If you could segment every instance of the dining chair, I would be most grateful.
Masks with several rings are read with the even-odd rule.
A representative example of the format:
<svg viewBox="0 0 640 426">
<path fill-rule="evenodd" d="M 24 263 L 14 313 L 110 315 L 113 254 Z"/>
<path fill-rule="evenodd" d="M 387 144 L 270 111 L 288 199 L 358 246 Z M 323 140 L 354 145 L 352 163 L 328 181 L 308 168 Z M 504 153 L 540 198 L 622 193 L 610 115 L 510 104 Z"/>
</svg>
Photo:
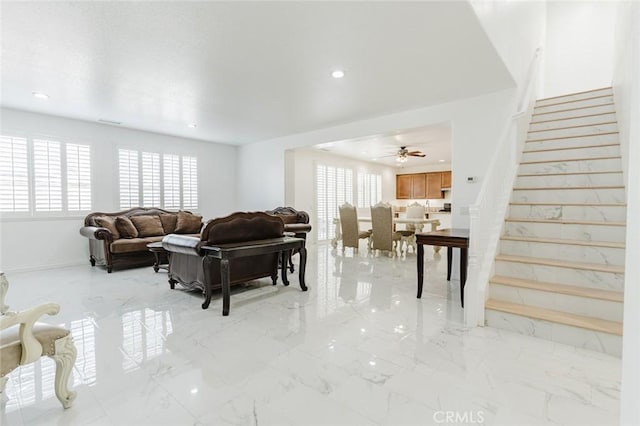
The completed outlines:
<svg viewBox="0 0 640 426">
<path fill-rule="evenodd" d="M 425 219 L 426 210 L 425 206 L 415 202 L 407 206 L 406 213 L 406 219 Z M 416 253 L 417 251 L 417 247 L 415 233 L 422 231 L 422 226 L 417 226 L 419 225 L 409 223 L 405 226 L 407 231 L 412 233 L 406 237 L 407 241 L 407 244 L 413 248 L 413 252 Z"/>
<path fill-rule="evenodd" d="M 391 205 L 387 203 L 380 202 L 371 207 L 372 230 L 371 239 L 371 248 L 375 250 L 381 250 L 389 252 L 393 255 L 397 254 L 396 250 L 402 238 L 402 234 L 398 231 L 394 231 L 393 226 L 393 213 Z"/>
<path fill-rule="evenodd" d="M 360 231 L 359 226 L 357 212 L 357 208 L 349 203 L 346 203 L 339 207 L 339 211 L 342 237 L 342 249 L 343 253 L 346 247 L 352 247 L 357 251 L 359 247 L 359 243 L 360 239 L 369 239 L 371 236 L 371 230 L 364 231 Z M 370 244 L 370 240 L 367 245 L 369 248 Z"/>
</svg>

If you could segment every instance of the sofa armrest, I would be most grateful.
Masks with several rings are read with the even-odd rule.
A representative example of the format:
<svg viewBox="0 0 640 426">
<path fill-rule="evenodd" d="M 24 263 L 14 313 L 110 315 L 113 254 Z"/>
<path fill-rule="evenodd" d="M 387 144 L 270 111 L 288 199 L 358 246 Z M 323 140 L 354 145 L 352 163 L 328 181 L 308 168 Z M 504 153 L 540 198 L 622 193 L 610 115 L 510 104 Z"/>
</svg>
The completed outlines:
<svg viewBox="0 0 640 426">
<path fill-rule="evenodd" d="M 85 226 L 80 229 L 81 235 L 90 239 L 97 240 L 105 240 L 110 243 L 114 240 L 113 235 L 107 228 L 91 226 Z"/>
<path fill-rule="evenodd" d="M 162 241 L 162 246 L 166 251 L 174 253 L 179 253 L 197 256 L 200 256 L 200 252 L 199 248 L 201 240 L 198 238 L 189 236 L 174 234 L 169 234 L 164 237 Z"/>
<path fill-rule="evenodd" d="M 285 224 L 284 229 L 285 232 L 290 232 L 298 234 L 299 233 L 307 233 L 311 231 L 311 225 L 307 223 L 291 223 L 289 224 Z"/>
</svg>

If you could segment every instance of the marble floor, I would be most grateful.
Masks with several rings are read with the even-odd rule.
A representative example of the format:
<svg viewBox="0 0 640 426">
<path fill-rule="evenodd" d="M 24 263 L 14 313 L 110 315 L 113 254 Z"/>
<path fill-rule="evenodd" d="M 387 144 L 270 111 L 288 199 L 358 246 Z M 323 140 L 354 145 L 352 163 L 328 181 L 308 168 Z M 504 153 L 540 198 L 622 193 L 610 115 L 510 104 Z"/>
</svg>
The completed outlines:
<svg viewBox="0 0 640 426">
<path fill-rule="evenodd" d="M 200 309 L 201 295 L 168 288 L 165 272 L 154 273 L 150 267 L 108 273 L 90 265 L 8 275 L 11 287 L 6 301 L 15 310 L 50 301 L 61 303 L 61 313 L 49 320 L 71 328 L 78 351 L 72 382 L 78 396 L 72 408 L 63 411 L 53 392 L 54 363 L 48 358 L 12 372 L 7 387 L 8 401 L 0 419 L 1 425 L 422 425 L 457 424 L 516 425 L 618 425 L 621 364 L 618 358 L 490 328 L 466 328 L 462 323 L 463 313 L 459 303 L 459 281 L 446 282 L 446 256 L 427 251 L 425 291 L 421 300 L 416 299 L 415 254 L 397 258 L 369 255 L 366 250 L 341 252 L 323 244 L 310 247 L 307 274 L 308 292 L 301 292 L 294 274 L 289 287 L 271 286 L 268 278 L 232 290 L 230 317 L 222 317 L 220 293 L 215 294 L 209 310 Z"/>
</svg>

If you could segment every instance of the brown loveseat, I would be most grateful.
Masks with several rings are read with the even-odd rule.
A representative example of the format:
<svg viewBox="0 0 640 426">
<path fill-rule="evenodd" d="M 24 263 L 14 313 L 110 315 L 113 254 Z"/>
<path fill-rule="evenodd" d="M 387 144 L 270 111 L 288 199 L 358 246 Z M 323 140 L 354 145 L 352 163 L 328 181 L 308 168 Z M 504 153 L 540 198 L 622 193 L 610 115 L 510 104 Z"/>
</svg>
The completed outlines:
<svg viewBox="0 0 640 426">
<path fill-rule="evenodd" d="M 237 212 L 225 217 L 209 221 L 203 229 L 200 237 L 175 235 L 168 235 L 162 239 L 163 248 L 170 253 L 169 260 L 169 282 L 172 290 L 177 282 L 189 290 L 200 290 L 204 291 L 221 288 L 220 262 L 203 262 L 204 252 L 201 247 L 240 242 L 253 242 L 281 238 L 284 234 L 284 223 L 279 217 L 262 212 Z M 230 280 L 231 285 L 269 276 L 275 286 L 278 273 L 279 253 L 270 253 L 234 259 L 229 262 Z M 203 308 L 209 305 L 206 301 Z"/>
<path fill-rule="evenodd" d="M 172 212 L 156 208 L 146 208 L 138 207 L 124 211 L 111 213 L 94 212 L 85 217 L 84 226 L 80 230 L 80 234 L 89 239 L 90 262 L 93 267 L 97 264 L 106 266 L 107 271 L 111 273 L 114 267 L 148 266 L 153 264 L 155 260 L 154 255 L 147 250 L 147 244 L 161 241 L 166 234 L 182 234 L 199 236 L 202 225 L 202 217 L 185 211 L 177 212 Z"/>
</svg>

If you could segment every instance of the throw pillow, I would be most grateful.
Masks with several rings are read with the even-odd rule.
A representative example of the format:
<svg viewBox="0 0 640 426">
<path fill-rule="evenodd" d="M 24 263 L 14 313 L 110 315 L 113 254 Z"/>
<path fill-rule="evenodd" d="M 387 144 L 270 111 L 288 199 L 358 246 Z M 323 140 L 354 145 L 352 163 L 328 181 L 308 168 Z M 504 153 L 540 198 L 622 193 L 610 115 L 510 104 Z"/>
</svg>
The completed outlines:
<svg viewBox="0 0 640 426">
<path fill-rule="evenodd" d="M 202 216 L 192 214 L 192 213 L 180 211 L 177 216 L 177 221 L 176 226 L 175 233 L 182 234 L 195 234 L 200 233 L 202 224 Z"/>
<path fill-rule="evenodd" d="M 98 227 L 102 227 L 108 229 L 111 233 L 113 237 L 113 240 L 119 239 L 120 235 L 115 222 L 115 217 L 107 216 L 99 216 L 94 218 L 95 223 Z"/>
<path fill-rule="evenodd" d="M 138 216 L 132 216 L 130 219 L 133 223 L 138 232 L 138 236 L 141 237 L 160 236 L 164 235 L 164 231 L 161 220 L 159 216 L 151 215 L 140 215 Z"/>
<path fill-rule="evenodd" d="M 165 235 L 166 234 L 170 234 L 174 233 L 176 228 L 177 222 L 177 218 L 178 218 L 177 214 L 162 214 L 161 213 L 160 218 Z"/>
<path fill-rule="evenodd" d="M 125 216 L 117 216 L 115 222 L 118 230 L 120 234 L 121 238 L 138 238 L 138 232 L 131 220 Z"/>
</svg>

